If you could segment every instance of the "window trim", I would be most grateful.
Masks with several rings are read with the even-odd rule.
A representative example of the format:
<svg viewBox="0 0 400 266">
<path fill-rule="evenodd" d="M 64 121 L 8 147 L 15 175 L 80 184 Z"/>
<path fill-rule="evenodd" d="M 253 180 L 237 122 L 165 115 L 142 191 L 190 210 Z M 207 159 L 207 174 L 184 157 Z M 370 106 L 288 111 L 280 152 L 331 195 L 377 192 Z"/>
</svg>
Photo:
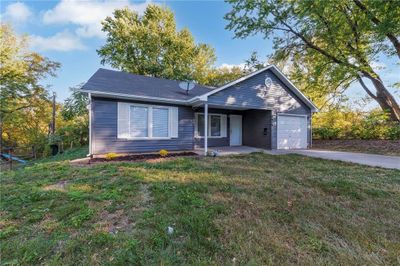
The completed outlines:
<svg viewBox="0 0 400 266">
<path fill-rule="evenodd" d="M 133 140 L 166 140 L 173 139 L 171 132 L 171 107 L 169 106 L 153 105 L 145 104 L 133 103 L 129 103 L 128 123 L 129 133 L 129 137 L 122 139 Z M 148 109 L 148 133 L 147 131 L 148 135 L 147 137 L 131 137 L 131 114 L 130 109 L 132 106 L 143 107 L 147 107 Z M 153 137 L 153 108 L 161 108 L 168 109 L 168 137 Z"/>
<path fill-rule="evenodd" d="M 207 132 L 208 130 L 207 138 L 225 138 L 222 134 L 223 129 L 222 128 L 223 124 L 222 123 L 222 117 L 225 116 L 226 116 L 226 114 L 214 113 L 208 113 L 208 123 Z M 220 118 L 220 136 L 211 136 L 211 118 L 212 114 L 214 116 L 219 116 Z M 195 115 L 195 126 L 194 137 L 197 138 L 202 139 L 205 137 L 199 135 L 198 122 L 198 117 L 199 115 L 203 115 L 204 117 L 204 113 L 198 112 L 196 112 Z"/>
</svg>

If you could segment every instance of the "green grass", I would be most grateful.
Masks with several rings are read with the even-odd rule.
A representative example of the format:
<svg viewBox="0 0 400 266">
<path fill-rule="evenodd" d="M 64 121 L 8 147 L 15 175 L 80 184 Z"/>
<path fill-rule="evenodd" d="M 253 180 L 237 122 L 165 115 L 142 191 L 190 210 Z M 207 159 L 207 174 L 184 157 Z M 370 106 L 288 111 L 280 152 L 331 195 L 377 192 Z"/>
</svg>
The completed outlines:
<svg viewBox="0 0 400 266">
<path fill-rule="evenodd" d="M 329 161 L 293 155 L 274 156 L 263 154 L 257 154 L 212 158 L 182 158 L 155 163 L 117 163 L 97 165 L 89 167 L 74 167 L 62 160 L 74 158 L 72 154 L 63 158 L 57 157 L 14 171 L 3 173 L 1 183 L 1 199 L 0 244 L 3 264 L 48 264 L 52 265 L 141 264 L 149 265 L 158 264 L 168 265 L 183 264 L 244 264 L 248 265 L 283 264 L 360 264 L 398 264 L 400 255 L 400 171 L 375 168 L 333 161 Z M 166 233 L 168 225 L 174 228 L 173 234 Z"/>
</svg>

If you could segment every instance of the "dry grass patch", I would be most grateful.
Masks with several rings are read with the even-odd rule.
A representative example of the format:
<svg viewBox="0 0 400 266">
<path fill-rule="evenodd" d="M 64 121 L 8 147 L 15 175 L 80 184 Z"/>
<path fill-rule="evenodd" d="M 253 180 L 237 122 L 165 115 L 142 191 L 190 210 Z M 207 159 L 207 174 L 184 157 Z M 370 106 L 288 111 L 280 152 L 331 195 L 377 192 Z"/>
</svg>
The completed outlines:
<svg viewBox="0 0 400 266">
<path fill-rule="evenodd" d="M 70 181 L 65 180 L 61 180 L 54 184 L 44 186 L 43 189 L 45 191 L 54 191 L 67 192 L 67 190 L 66 188 L 69 182 Z"/>
</svg>

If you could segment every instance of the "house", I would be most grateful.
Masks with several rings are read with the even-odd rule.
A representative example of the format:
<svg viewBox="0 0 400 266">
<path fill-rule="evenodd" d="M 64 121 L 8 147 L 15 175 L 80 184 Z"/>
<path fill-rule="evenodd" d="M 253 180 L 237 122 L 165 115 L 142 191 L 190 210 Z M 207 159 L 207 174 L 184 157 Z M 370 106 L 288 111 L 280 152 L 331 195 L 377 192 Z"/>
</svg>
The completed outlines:
<svg viewBox="0 0 400 266">
<path fill-rule="evenodd" d="M 90 154 L 102 154 L 110 152 L 124 153 L 133 152 L 149 152 L 162 150 L 190 150 L 203 147 L 206 153 L 208 147 L 230 146 L 243 145 L 267 149 L 303 149 L 311 146 L 311 114 L 317 111 L 315 105 L 300 92 L 282 73 L 276 66 L 271 65 L 218 88 L 214 88 L 198 85 L 188 92 L 179 87 L 179 81 L 163 79 L 104 69 L 99 69 L 80 90 L 88 94 L 90 99 L 89 126 Z"/>
</svg>

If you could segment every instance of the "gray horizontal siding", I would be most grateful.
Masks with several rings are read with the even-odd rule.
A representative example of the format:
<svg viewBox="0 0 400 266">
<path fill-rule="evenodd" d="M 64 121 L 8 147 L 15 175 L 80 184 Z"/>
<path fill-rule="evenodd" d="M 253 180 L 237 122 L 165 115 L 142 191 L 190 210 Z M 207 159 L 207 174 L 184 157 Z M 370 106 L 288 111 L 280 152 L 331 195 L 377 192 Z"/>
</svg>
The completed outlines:
<svg viewBox="0 0 400 266">
<path fill-rule="evenodd" d="M 227 137 L 217 138 L 208 138 L 208 147 L 214 147 L 229 146 L 230 144 L 230 123 L 229 114 L 237 114 L 239 115 L 244 114 L 240 111 L 232 110 L 209 108 L 208 112 L 209 114 L 213 113 L 218 114 L 224 114 L 228 115 L 227 122 Z M 204 148 L 204 138 L 196 138 L 194 139 L 195 147 Z M 204 113 L 204 108 L 197 108 L 194 113 Z"/>
<path fill-rule="evenodd" d="M 179 106 L 178 116 L 179 120 L 178 134 L 178 138 L 163 140 L 137 140 L 117 139 L 117 100 L 97 98 L 92 98 L 92 154 L 101 154 L 111 152 L 125 153 L 132 152 L 144 152 L 159 151 L 160 149 L 173 150 L 189 150 L 193 149 L 194 121 L 194 113 L 191 107 Z"/>
<path fill-rule="evenodd" d="M 277 112 L 290 112 L 300 114 L 308 114 L 310 110 L 301 100 L 288 89 L 276 75 L 269 70 L 267 70 L 236 84 L 219 92 L 209 96 L 208 102 L 211 104 L 246 107 L 250 109 L 267 109 L 274 110 Z M 266 90 L 265 85 L 265 80 L 268 76 L 272 81 L 272 86 Z"/>
<path fill-rule="evenodd" d="M 307 115 L 309 124 L 308 135 L 308 144 L 311 145 L 311 129 L 310 125 L 311 121 L 311 110 L 272 72 L 269 69 L 248 79 L 238 83 L 215 94 L 210 96 L 208 100 L 209 104 L 244 107 L 250 109 L 264 109 L 271 110 L 271 125 L 270 129 L 271 133 L 266 137 L 270 138 L 270 146 L 273 150 L 277 148 L 277 114 L 282 113 L 290 114 Z M 272 81 L 272 86 L 267 90 L 265 86 L 265 80 L 268 76 Z M 246 133 L 248 141 L 248 133 Z"/>
</svg>

